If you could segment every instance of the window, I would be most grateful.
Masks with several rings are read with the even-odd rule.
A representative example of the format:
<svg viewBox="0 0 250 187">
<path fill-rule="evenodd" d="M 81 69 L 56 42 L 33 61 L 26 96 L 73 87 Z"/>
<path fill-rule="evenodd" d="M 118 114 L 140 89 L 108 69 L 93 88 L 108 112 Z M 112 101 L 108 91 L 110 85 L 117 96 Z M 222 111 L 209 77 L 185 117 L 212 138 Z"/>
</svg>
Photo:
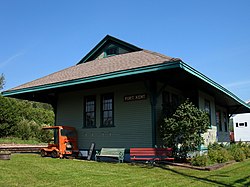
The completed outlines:
<svg viewBox="0 0 250 187">
<path fill-rule="evenodd" d="M 208 112 L 209 118 L 210 128 L 211 126 L 211 110 L 210 101 L 209 100 L 205 100 L 204 109 L 207 114 Z"/>
<path fill-rule="evenodd" d="M 236 127 L 247 127 L 247 122 L 243 122 L 241 123 L 236 123 Z"/>
<path fill-rule="evenodd" d="M 245 123 L 239 123 L 239 126 L 244 127 L 245 125 Z"/>
<path fill-rule="evenodd" d="M 88 96 L 90 97 L 85 97 L 85 101 L 84 103 L 85 107 L 83 108 L 85 108 L 84 115 L 84 127 L 89 128 L 97 127 L 96 126 L 96 100 L 94 96 Z"/>
<path fill-rule="evenodd" d="M 108 48 L 106 51 L 106 56 L 110 56 L 118 54 L 118 48 L 116 47 L 110 47 L 112 48 Z"/>
<path fill-rule="evenodd" d="M 106 94 L 102 96 L 102 105 L 101 110 L 102 108 L 101 116 L 102 120 L 101 125 L 101 127 L 114 127 L 114 106 L 113 108 L 114 104 L 114 98 L 113 94 Z"/>
<path fill-rule="evenodd" d="M 76 137 L 76 132 L 74 130 L 66 129 L 61 129 L 61 135 L 63 136 L 72 137 Z"/>
<path fill-rule="evenodd" d="M 227 116 L 225 112 L 224 111 L 223 116 L 224 124 L 225 132 L 229 131 L 228 130 Z"/>
<path fill-rule="evenodd" d="M 221 120 L 220 112 L 218 110 L 216 113 L 216 122 L 217 126 L 219 129 L 219 131 L 222 131 L 222 127 Z"/>
</svg>

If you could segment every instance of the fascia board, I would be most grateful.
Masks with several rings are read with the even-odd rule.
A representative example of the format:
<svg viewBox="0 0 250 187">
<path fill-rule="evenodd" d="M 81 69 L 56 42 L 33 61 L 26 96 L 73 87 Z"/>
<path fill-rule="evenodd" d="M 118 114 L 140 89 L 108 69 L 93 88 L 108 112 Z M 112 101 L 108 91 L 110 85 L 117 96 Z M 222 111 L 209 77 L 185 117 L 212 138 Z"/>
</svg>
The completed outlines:
<svg viewBox="0 0 250 187">
<path fill-rule="evenodd" d="M 235 95 L 231 92 L 219 84 L 207 77 L 203 74 L 199 72 L 190 66 L 183 62 L 180 62 L 180 65 L 181 69 L 182 69 L 191 74 L 197 77 L 207 83 L 211 85 L 217 89 L 221 91 L 225 94 L 227 95 L 238 102 L 239 103 L 243 105 L 249 109 L 250 109 L 250 106 L 240 99 Z"/>
<path fill-rule="evenodd" d="M 95 76 L 84 78 L 72 80 L 61 82 L 44 85 L 26 88 L 15 90 L 6 91 L 2 92 L 3 97 L 4 96 L 9 96 L 13 95 L 26 93 L 31 92 L 41 91 L 45 90 L 58 88 L 76 85 L 93 82 L 109 79 L 127 76 L 145 73 L 174 68 L 179 68 L 181 63 L 177 62 L 167 62 L 165 63 L 143 67 L 132 69 L 119 71 Z"/>
</svg>

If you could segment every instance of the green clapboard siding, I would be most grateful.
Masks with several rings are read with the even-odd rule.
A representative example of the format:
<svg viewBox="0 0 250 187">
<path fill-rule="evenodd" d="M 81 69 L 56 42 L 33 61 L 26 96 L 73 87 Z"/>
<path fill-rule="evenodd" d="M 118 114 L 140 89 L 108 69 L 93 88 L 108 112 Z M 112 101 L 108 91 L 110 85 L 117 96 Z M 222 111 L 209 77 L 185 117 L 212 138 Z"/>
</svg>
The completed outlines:
<svg viewBox="0 0 250 187">
<path fill-rule="evenodd" d="M 69 93 L 63 93 L 59 94 L 57 113 L 57 125 L 66 125 L 76 127 L 78 134 L 79 148 L 84 149 L 89 148 L 92 142 L 96 142 L 96 148 L 99 149 L 103 147 L 122 147 L 126 148 L 135 147 L 152 147 L 152 142 L 151 109 L 149 95 L 147 92 L 143 82 L 137 82 L 135 83 L 118 85 L 109 87 L 98 88 L 90 90 L 85 90 Z M 105 128 L 100 128 L 100 99 L 102 94 L 114 92 L 114 121 L 115 127 Z M 96 102 L 97 128 L 83 128 L 83 112 L 84 96 L 88 96 L 90 95 L 96 95 Z M 124 96 L 127 95 L 141 94 L 142 93 L 147 93 L 147 100 L 124 102 Z"/>
</svg>

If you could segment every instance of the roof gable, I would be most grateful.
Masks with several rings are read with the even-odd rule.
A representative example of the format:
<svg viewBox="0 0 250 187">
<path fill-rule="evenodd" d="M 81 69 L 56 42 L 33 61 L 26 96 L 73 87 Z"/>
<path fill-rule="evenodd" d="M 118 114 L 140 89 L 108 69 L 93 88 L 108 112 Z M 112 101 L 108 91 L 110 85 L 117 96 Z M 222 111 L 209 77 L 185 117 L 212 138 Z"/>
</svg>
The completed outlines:
<svg viewBox="0 0 250 187">
<path fill-rule="evenodd" d="M 142 49 L 138 47 L 121 40 L 118 39 L 109 35 L 107 35 L 86 55 L 77 63 L 77 65 L 79 64 L 86 63 L 86 62 L 98 59 L 121 54 L 138 51 L 141 51 Z"/>
<path fill-rule="evenodd" d="M 250 111 L 250 106 L 226 89 L 183 62 L 181 59 L 169 57 L 161 54 L 142 49 L 120 40 L 108 35 L 94 47 L 77 65 L 70 67 L 52 74 L 11 89 L 3 92 L 2 95 L 24 99 L 30 99 L 32 100 L 37 99 L 44 102 L 53 102 L 49 99 L 53 96 L 55 90 L 70 87 L 100 81 L 136 75 L 146 75 L 144 74 L 163 72 L 162 75 L 167 73 L 166 71 L 175 73 L 171 75 L 184 75 L 185 76 L 176 76 L 180 77 L 179 81 L 189 84 L 186 86 L 188 86 L 196 82 L 196 86 L 200 87 L 211 92 L 220 100 L 222 99 L 221 103 L 226 106 L 231 113 L 241 113 Z M 111 48 L 116 47 L 124 51 L 118 55 L 110 55 L 111 57 L 107 58 L 101 56 L 104 51 Z M 175 77 L 170 75 L 170 80 Z M 190 81 L 184 81 L 188 79 Z"/>
</svg>

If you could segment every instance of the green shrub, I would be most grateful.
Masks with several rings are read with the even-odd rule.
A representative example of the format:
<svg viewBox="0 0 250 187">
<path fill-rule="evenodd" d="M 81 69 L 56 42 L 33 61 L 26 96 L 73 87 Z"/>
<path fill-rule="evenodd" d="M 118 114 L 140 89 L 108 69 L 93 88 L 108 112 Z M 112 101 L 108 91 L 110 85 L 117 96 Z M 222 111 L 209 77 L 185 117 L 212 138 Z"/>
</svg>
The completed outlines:
<svg viewBox="0 0 250 187">
<path fill-rule="evenodd" d="M 210 144 L 208 147 L 208 156 L 209 160 L 213 163 L 221 163 L 226 162 L 230 160 L 234 160 L 238 162 L 242 161 L 247 158 L 250 158 L 250 145 L 246 143 L 240 142 L 238 143 L 229 144 L 225 145 L 217 143 Z"/>
<path fill-rule="evenodd" d="M 198 149 L 204 141 L 203 137 L 199 134 L 205 133 L 209 127 L 209 117 L 207 113 L 203 111 L 198 108 L 187 99 L 186 101 L 177 107 L 176 111 L 172 114 L 168 113 L 164 108 L 162 114 L 162 118 L 159 123 L 159 128 L 161 136 L 163 143 L 171 147 L 175 150 L 179 150 L 178 154 L 176 154 L 180 159 L 187 158 L 188 151 L 194 151 Z"/>
<path fill-rule="evenodd" d="M 240 141 L 237 145 L 236 143 L 237 147 L 241 148 L 244 153 L 246 158 L 250 158 L 250 144 L 245 143 L 241 142 Z"/>
<path fill-rule="evenodd" d="M 31 131 L 31 138 L 39 139 L 41 132 L 41 126 L 34 121 L 30 121 L 29 124 Z"/>
<path fill-rule="evenodd" d="M 246 155 L 245 155 L 243 150 L 239 147 L 236 147 L 232 149 L 231 152 L 232 155 L 235 161 L 239 162 L 243 161 L 246 157 Z"/>
<path fill-rule="evenodd" d="M 250 158 L 250 147 L 243 147 L 242 149 L 246 157 L 246 158 Z"/>
<path fill-rule="evenodd" d="M 222 148 L 223 146 L 223 144 L 220 144 L 216 142 L 215 141 L 212 145 L 211 142 L 208 146 L 208 150 L 218 150 Z"/>
<path fill-rule="evenodd" d="M 219 156 L 217 160 L 218 163 L 223 163 L 229 161 L 231 157 L 230 153 L 224 148 L 223 148 L 219 150 L 218 149 L 219 154 L 218 152 Z"/>
<path fill-rule="evenodd" d="M 28 139 L 31 137 L 37 136 L 35 132 L 32 135 L 33 129 L 37 129 L 37 125 L 41 127 L 44 123 L 45 124 L 49 125 L 54 123 L 54 113 L 51 106 L 47 104 L 32 102 L 12 98 L 8 98 L 4 97 L 0 94 L 0 138 L 3 137 L 14 137 L 12 136 L 20 137 L 23 139 Z M 22 135 L 18 133 L 22 131 L 23 131 L 27 134 Z M 30 125 L 26 125 L 29 123 L 30 121 Z M 30 130 L 29 131 L 29 127 L 32 129 Z M 31 131 L 31 135 L 30 136 L 30 131 Z M 27 131 L 25 130 L 23 129 L 27 129 Z"/>
<path fill-rule="evenodd" d="M 206 155 L 197 155 L 199 156 L 194 156 L 196 157 L 192 158 L 191 163 L 193 166 L 206 166 L 208 162 L 208 156 Z"/>
<path fill-rule="evenodd" d="M 53 138 L 54 134 L 53 135 L 53 131 L 47 130 L 42 130 L 41 128 L 40 133 L 38 139 L 42 142 L 46 142 L 46 143 Z"/>
<path fill-rule="evenodd" d="M 30 127 L 30 123 L 29 121 L 24 119 L 23 121 L 22 119 L 21 123 L 20 121 L 17 127 L 16 134 L 16 136 L 22 139 L 23 140 L 29 140 L 32 136 L 32 132 Z"/>
<path fill-rule="evenodd" d="M 210 146 L 208 150 L 208 155 L 210 160 L 215 163 L 223 163 L 229 161 L 232 157 L 227 149 L 220 145 L 216 144 L 213 145 L 215 146 Z"/>
</svg>

